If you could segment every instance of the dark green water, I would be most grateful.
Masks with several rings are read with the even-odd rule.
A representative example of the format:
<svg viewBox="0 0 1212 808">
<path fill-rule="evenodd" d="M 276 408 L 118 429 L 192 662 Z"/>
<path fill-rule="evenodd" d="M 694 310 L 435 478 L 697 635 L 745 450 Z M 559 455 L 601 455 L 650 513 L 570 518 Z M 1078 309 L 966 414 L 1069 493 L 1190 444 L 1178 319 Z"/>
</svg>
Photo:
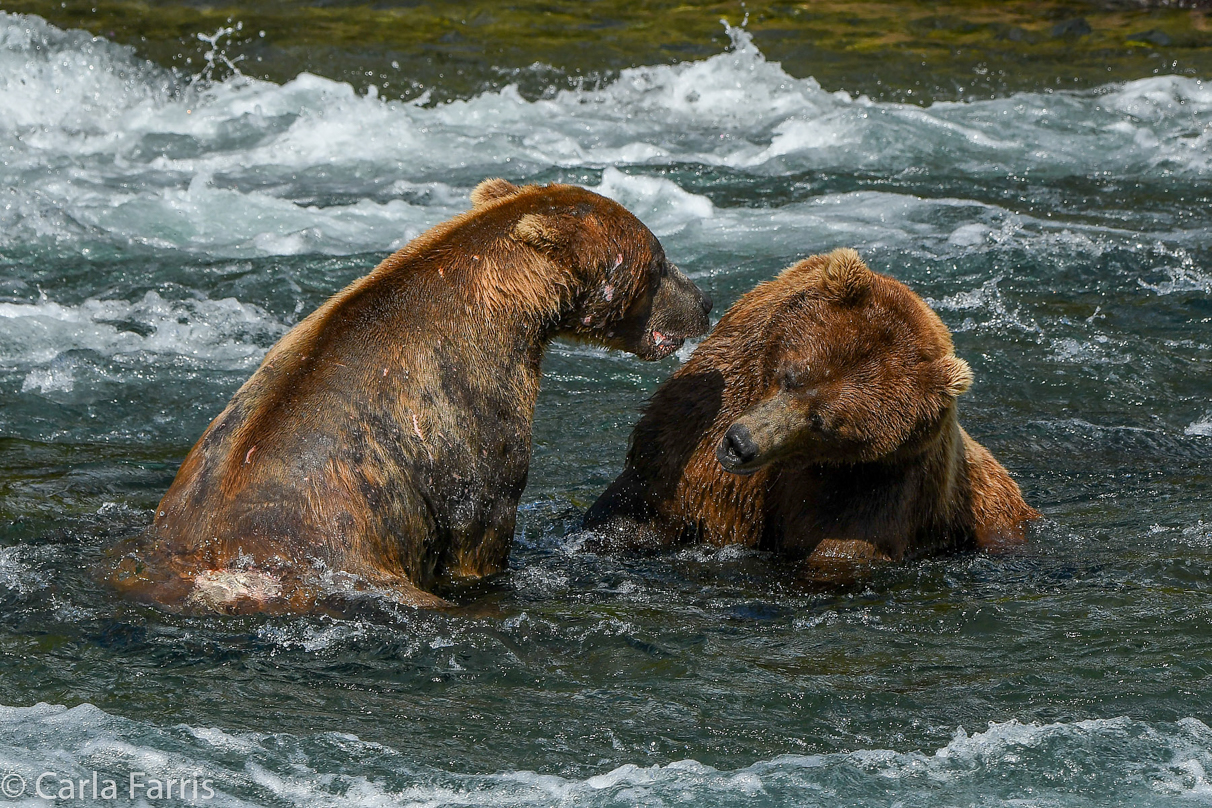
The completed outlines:
<svg viewBox="0 0 1212 808">
<path fill-rule="evenodd" d="M 222 805 L 715 805 L 1182 805 L 1212 800 L 1212 479 L 1212 91 L 1195 79 L 1164 75 L 1084 93 L 1047 92 L 918 108 L 828 93 L 769 64 L 739 31 L 731 52 L 684 65 L 627 70 L 612 85 L 528 101 L 509 89 L 431 107 L 376 100 L 312 75 L 280 85 L 233 79 L 205 88 L 136 61 L 119 48 L 24 17 L 0 16 L 0 615 L 0 774 L 38 775 L 208 777 Z M 546 360 L 531 472 L 509 574 L 456 595 L 460 609 L 436 615 L 372 601 L 348 618 L 180 618 L 118 601 L 91 577 L 106 546 L 143 528 L 189 445 L 280 335 L 304 314 L 421 230 L 466 208 L 469 188 L 495 174 L 517 181 L 576 181 L 622 201 L 659 234 L 669 255 L 717 300 L 716 316 L 745 291 L 800 257 L 846 245 L 932 301 L 977 377 L 961 408 L 962 423 L 1009 468 L 1045 517 L 1025 551 L 1006 557 L 965 556 L 892 567 L 852 590 L 807 594 L 758 553 L 696 550 L 631 562 L 579 553 L 578 517 L 619 470 L 636 410 L 680 359 L 650 365 L 620 354 L 558 344 Z"/>
</svg>

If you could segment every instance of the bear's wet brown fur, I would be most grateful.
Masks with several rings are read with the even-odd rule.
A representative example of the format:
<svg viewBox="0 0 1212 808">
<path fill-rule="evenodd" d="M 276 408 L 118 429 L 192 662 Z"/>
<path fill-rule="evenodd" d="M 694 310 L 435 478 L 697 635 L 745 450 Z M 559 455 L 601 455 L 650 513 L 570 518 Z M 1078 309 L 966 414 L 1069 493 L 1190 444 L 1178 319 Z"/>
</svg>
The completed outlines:
<svg viewBox="0 0 1212 808">
<path fill-rule="evenodd" d="M 763 548 L 815 570 L 879 560 L 901 560 L 961 548 L 993 549 L 1024 542 L 1025 522 L 1038 517 L 1004 468 L 959 426 L 956 399 L 972 382 L 968 365 L 954 355 L 950 333 L 934 312 L 903 283 L 871 271 L 853 250 L 843 249 L 803 260 L 740 298 L 684 366 L 657 391 L 633 433 L 625 470 L 588 512 L 585 525 L 598 533 L 591 546 L 618 549 L 653 549 L 690 542 Z"/>
<path fill-rule="evenodd" d="M 171 607 L 282 611 L 311 608 L 319 588 L 344 584 L 390 590 L 404 603 L 441 604 L 428 590 L 440 579 L 477 578 L 505 568 L 531 452 L 531 427 L 545 346 L 558 335 L 586 340 L 658 360 L 707 330 L 710 301 L 666 259 L 660 243 L 642 223 L 617 203 L 581 188 L 565 185 L 517 187 L 503 180 L 486 180 L 472 193 L 473 209 L 425 233 L 321 306 L 279 341 L 189 452 L 145 535 L 117 552 L 111 581 L 132 596 Z"/>
</svg>

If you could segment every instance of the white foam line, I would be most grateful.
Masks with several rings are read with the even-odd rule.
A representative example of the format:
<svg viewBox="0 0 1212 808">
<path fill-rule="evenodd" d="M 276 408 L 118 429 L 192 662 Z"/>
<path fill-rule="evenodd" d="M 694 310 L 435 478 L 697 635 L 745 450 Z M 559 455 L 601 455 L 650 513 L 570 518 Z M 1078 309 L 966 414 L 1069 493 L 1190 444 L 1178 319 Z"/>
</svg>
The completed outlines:
<svg viewBox="0 0 1212 808">
<path fill-rule="evenodd" d="M 0 766 L 22 776 L 33 776 L 50 761 L 69 778 L 100 765 L 108 771 L 134 766 L 147 773 L 199 774 L 210 777 L 226 804 L 245 804 L 233 791 L 278 801 L 339 806 L 420 804 L 441 805 L 540 805 L 611 801 L 654 802 L 678 797 L 729 803 L 766 794 L 818 794 L 826 786 L 836 799 L 846 797 L 838 788 L 908 788 L 925 778 L 939 795 L 1001 778 L 999 772 L 1038 772 L 1024 787 L 1045 795 L 1058 786 L 1045 773 L 1058 754 L 1079 774 L 1087 771 L 1109 779 L 1130 777 L 1133 794 L 1143 790 L 1166 796 L 1198 796 L 1212 792 L 1205 772 L 1212 763 L 1212 731 L 1195 717 L 1157 726 L 1124 717 L 1051 723 L 996 722 L 973 735 L 958 727 L 951 742 L 931 753 L 873 748 L 827 754 L 783 755 L 732 770 L 721 770 L 689 758 L 656 765 L 622 764 L 602 773 L 575 779 L 523 770 L 475 776 L 418 768 L 394 750 L 344 734 L 324 733 L 305 740 L 285 734 L 229 733 L 217 728 L 181 726 L 167 729 L 108 715 L 89 703 L 70 709 L 40 703 L 30 708 L 0 707 Z M 403 786 L 387 786 L 381 773 L 393 768 L 406 775 Z M 373 760 L 374 777 L 361 771 L 364 758 Z M 233 766 L 215 760 L 243 760 Z"/>
</svg>

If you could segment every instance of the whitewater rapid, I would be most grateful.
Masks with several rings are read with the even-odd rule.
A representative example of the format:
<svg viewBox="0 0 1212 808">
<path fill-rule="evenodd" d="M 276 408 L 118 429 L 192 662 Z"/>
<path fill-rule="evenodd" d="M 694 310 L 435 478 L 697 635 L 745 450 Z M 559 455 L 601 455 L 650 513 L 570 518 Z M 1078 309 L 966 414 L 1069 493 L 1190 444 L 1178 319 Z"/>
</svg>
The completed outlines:
<svg viewBox="0 0 1212 808">
<path fill-rule="evenodd" d="M 1000 722 L 972 734 L 959 727 L 948 745 L 930 752 L 869 749 L 822 755 L 784 755 L 734 770 L 721 770 L 688 758 L 662 765 L 624 765 L 580 780 L 528 771 L 467 776 L 418 766 L 394 749 L 336 732 L 300 738 L 289 734 L 231 733 L 216 728 L 179 725 L 161 728 L 112 716 L 88 704 L 68 709 L 58 705 L 40 704 L 23 708 L 0 707 L 0 770 L 21 776 L 31 794 L 40 774 L 48 792 L 64 781 L 90 781 L 94 771 L 118 784 L 122 797 L 127 796 L 132 771 L 158 778 L 206 781 L 216 796 L 196 804 L 239 806 L 275 804 L 343 806 L 557 806 L 664 805 L 706 801 L 724 805 L 980 805 L 1102 805 L 1113 794 L 1143 808 L 1178 798 L 1200 803 L 1212 798 L 1212 729 L 1193 717 L 1157 726 L 1124 717 L 1051 724 Z M 1025 801 L 1013 799 L 1040 772 L 1056 772 Z"/>
<path fill-rule="evenodd" d="M 1163 75 L 1088 92 L 1019 93 L 1003 99 L 929 106 L 883 103 L 823 90 L 814 79 L 796 79 L 762 56 L 745 30 L 729 27 L 732 49 L 701 62 L 628 69 L 604 89 L 559 91 L 552 98 L 527 101 L 513 86 L 444 104 L 391 101 L 306 72 L 282 85 L 237 76 L 218 83 L 193 81 L 138 59 L 130 50 L 77 31 L 63 32 L 34 17 L 0 13 L 0 146 L 5 155 L 0 176 L 9 193 L 0 212 L 0 249 L 50 243 L 65 249 L 172 249 L 230 257 L 395 250 L 425 228 L 465 208 L 468 189 L 485 176 L 531 177 L 549 172 L 584 172 L 601 191 L 629 203 L 662 237 L 693 227 L 696 244 L 746 246 L 770 232 L 812 236 L 837 226 L 839 239 L 858 226 L 886 232 L 886 238 L 953 235 L 930 221 L 932 208 L 961 206 L 964 218 L 986 224 L 1014 216 L 970 201 L 889 193 L 826 193 L 806 203 L 731 211 L 722 217 L 705 195 L 684 190 L 675 180 L 627 173 L 658 165 L 668 174 L 710 167 L 753 177 L 839 171 L 896 178 L 927 172 L 939 177 L 1035 180 L 1113 172 L 1117 177 L 1207 176 L 1212 170 L 1212 90 L 1197 79 Z"/>
</svg>

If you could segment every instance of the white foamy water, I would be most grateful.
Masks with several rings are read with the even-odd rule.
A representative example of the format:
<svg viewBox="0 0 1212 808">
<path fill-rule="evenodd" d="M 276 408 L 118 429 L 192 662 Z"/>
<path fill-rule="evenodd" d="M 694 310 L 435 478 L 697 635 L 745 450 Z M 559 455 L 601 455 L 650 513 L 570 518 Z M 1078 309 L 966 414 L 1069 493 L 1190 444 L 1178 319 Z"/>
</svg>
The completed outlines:
<svg viewBox="0 0 1212 808">
<path fill-rule="evenodd" d="M 0 303 L 0 369 L 19 369 L 29 365 L 51 363 L 49 367 L 32 370 L 26 378 L 22 389 L 71 390 L 71 363 L 63 357 L 69 351 L 90 350 L 110 359 L 128 357 L 137 360 L 148 355 L 177 355 L 207 367 L 234 369 L 258 360 L 269 345 L 285 332 L 286 326 L 256 306 L 231 299 L 210 300 L 205 298 L 170 301 L 155 292 L 148 292 L 134 303 L 119 299 L 91 299 L 70 307 L 46 299 L 30 304 Z"/>
<path fill-rule="evenodd" d="M 1185 433 L 1190 436 L 1197 436 L 1212 437 L 1212 413 L 1192 423 L 1186 428 Z"/>
<path fill-rule="evenodd" d="M 43 793 L 57 794 L 67 781 L 114 781 L 118 804 L 145 804 L 147 783 L 196 779 L 215 796 L 197 804 L 232 806 L 279 804 L 341 806 L 438 806 L 495 805 L 574 806 L 695 804 L 700 805 L 834 805 L 839 804 L 976 805 L 1163 805 L 1175 798 L 1202 801 L 1212 796 L 1212 730 L 1194 717 L 1156 726 L 1124 717 L 1053 724 L 1001 722 L 973 735 L 958 727 L 951 742 L 931 752 L 867 749 L 812 755 L 784 755 L 734 769 L 720 769 L 689 759 L 658 765 L 626 763 L 580 779 L 526 770 L 493 774 L 451 772 L 416 765 L 398 751 L 345 734 L 323 733 L 309 737 L 229 731 L 184 725 L 159 726 L 115 717 L 87 703 L 70 709 L 62 706 L 0 707 L 0 769 L 24 780 L 26 804 L 34 804 L 40 776 Z M 131 773 L 137 771 L 136 801 L 129 800 Z"/>
<path fill-rule="evenodd" d="M 522 178 L 542 170 L 658 165 L 702 165 L 762 176 L 800 171 L 910 173 L 999 178 L 1083 177 L 1109 170 L 1124 176 L 1209 174 L 1212 91 L 1198 80 L 1165 75 L 1084 93 L 1021 93 L 1005 99 L 915 107 L 826 92 L 812 79 L 796 79 L 762 56 L 744 30 L 729 28 L 733 49 L 700 62 L 628 69 L 602 90 L 564 90 L 547 99 L 527 101 L 512 87 L 432 107 L 357 95 L 349 85 L 304 73 L 283 85 L 237 77 L 213 85 L 189 84 L 103 40 L 53 28 L 37 18 L 0 13 L 0 146 L 7 152 L 0 174 L 10 192 L 0 208 L 0 248 L 39 243 L 184 250 L 214 255 L 243 256 L 390 250 L 464 207 L 467 190 L 486 175 Z M 680 232 L 715 245 L 731 244 L 737 231 L 807 235 L 831 227 L 843 239 L 876 227 L 875 240 L 929 237 L 969 248 L 1000 227 L 971 210 L 976 223 L 925 224 L 919 208 L 948 210 L 956 203 L 890 194 L 824 196 L 812 205 L 733 210 L 722 218 L 711 202 L 666 180 L 607 172 L 600 188 L 648 215 L 660 236 Z"/>
</svg>

